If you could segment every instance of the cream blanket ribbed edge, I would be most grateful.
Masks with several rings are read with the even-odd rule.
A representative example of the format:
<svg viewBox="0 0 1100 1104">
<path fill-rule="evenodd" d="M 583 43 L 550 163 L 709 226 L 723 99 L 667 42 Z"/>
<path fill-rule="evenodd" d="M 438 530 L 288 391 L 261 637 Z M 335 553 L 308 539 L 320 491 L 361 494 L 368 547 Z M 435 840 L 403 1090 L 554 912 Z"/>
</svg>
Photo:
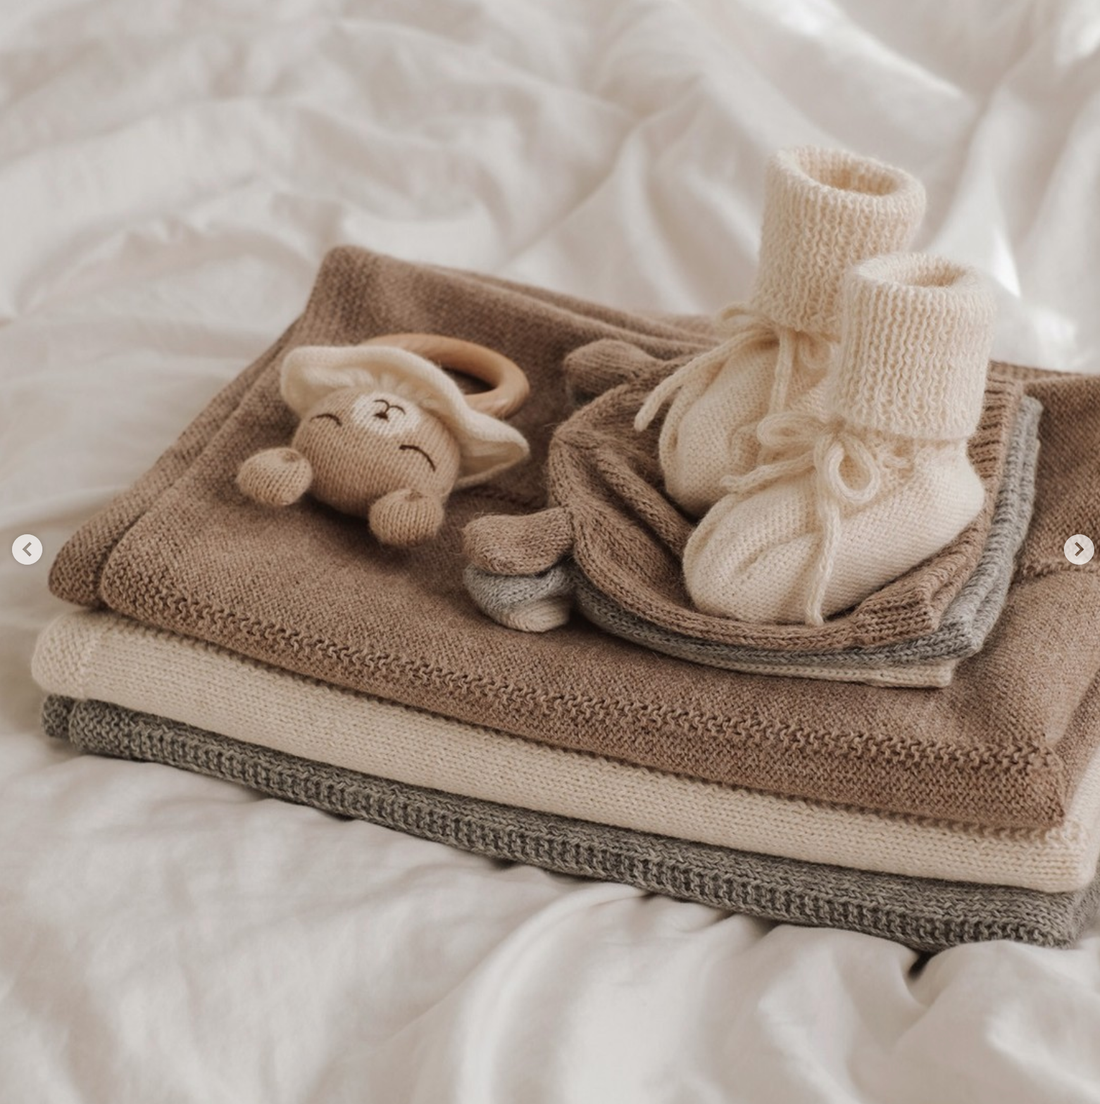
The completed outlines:
<svg viewBox="0 0 1100 1104">
<path fill-rule="evenodd" d="M 1100 853 L 1100 753 L 1091 761 L 1062 826 L 1045 831 L 973 829 L 813 803 L 699 781 L 513 737 L 266 667 L 207 644 L 144 626 L 112 613 L 84 611 L 62 615 L 42 633 L 33 658 L 34 679 L 48 692 L 83 699 L 98 699 L 320 762 L 459 795 L 678 838 L 805 861 L 920 877 L 1008 885 L 1051 892 L 1075 891 L 1092 880 Z"/>
</svg>

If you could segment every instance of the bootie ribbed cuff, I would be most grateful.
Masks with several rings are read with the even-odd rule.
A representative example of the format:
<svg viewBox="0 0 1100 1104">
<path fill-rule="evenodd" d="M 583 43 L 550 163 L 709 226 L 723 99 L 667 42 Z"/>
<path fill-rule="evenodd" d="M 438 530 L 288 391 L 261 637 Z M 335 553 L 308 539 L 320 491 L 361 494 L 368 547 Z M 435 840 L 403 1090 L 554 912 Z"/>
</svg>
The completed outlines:
<svg viewBox="0 0 1100 1104">
<path fill-rule="evenodd" d="M 835 338 L 839 332 L 838 303 L 842 280 L 849 267 L 867 258 L 907 248 L 924 213 L 925 195 L 922 184 L 902 170 L 843 151 L 800 146 L 776 153 L 768 163 L 759 266 L 750 306 L 776 324 L 800 331 Z"/>
<path fill-rule="evenodd" d="M 830 393 L 832 411 L 853 425 L 910 438 L 945 441 L 969 437 L 976 428 L 981 412 L 995 318 L 995 302 L 991 289 L 975 270 L 942 258 L 916 253 L 876 257 L 853 268 L 843 282 L 841 343 Z"/>
</svg>

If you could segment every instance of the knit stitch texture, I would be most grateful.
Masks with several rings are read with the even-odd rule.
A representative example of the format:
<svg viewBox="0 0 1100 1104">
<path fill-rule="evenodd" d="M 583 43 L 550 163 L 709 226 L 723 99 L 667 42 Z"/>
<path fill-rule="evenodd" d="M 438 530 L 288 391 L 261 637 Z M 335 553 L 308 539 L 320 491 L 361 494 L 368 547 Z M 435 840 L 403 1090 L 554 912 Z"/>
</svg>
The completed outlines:
<svg viewBox="0 0 1100 1104">
<path fill-rule="evenodd" d="M 759 270 L 750 302 L 729 306 L 716 322 L 725 341 L 684 364 L 656 386 L 638 412 L 635 428 L 644 431 L 667 401 L 672 400 L 658 436 L 658 455 L 666 494 L 688 513 L 698 517 L 723 496 L 726 476 L 747 473 L 762 456 L 756 428 L 761 418 L 798 407 L 819 410 L 826 371 L 840 329 L 838 302 L 844 272 L 862 260 L 907 247 L 924 210 L 924 192 L 919 182 L 899 169 L 843 151 L 803 147 L 778 152 L 768 161 Z"/>
<path fill-rule="evenodd" d="M 278 394 L 277 355 L 264 354 L 151 471 L 60 551 L 50 576 L 56 594 L 210 642 L 284 669 L 485 727 L 684 775 L 789 795 L 986 825 L 1042 827 L 1060 824 L 1100 730 L 1082 735 L 1073 726 L 1078 707 L 1100 667 L 1100 637 L 1093 631 L 1100 611 L 1099 563 L 1075 568 L 1061 555 L 1066 532 L 1100 530 L 1100 380 L 1044 375 L 1027 379 L 1027 387 L 1044 406 L 1037 509 L 1021 559 L 1023 572 L 982 652 L 959 667 L 953 685 L 939 690 L 899 690 L 732 673 L 675 661 L 607 636 L 579 619 L 553 634 L 521 635 L 495 625 L 478 611 L 462 587 L 461 529 L 475 515 L 538 511 L 545 506 L 549 435 L 571 410 L 561 364 L 571 350 L 601 339 L 627 340 L 661 361 L 697 350 L 710 325 L 645 318 L 462 273 L 413 265 L 344 247 L 326 257 L 304 316 L 282 343 L 350 343 L 388 332 L 442 332 L 497 348 L 524 368 L 532 383 L 532 397 L 512 422 L 531 442 L 533 461 L 453 496 L 440 537 L 425 547 L 398 554 L 362 539 L 361 523 L 308 500 L 273 517 L 234 489 L 235 474 L 246 455 L 286 440 L 293 420 Z M 919 587 L 916 603 L 892 604 L 912 581 L 877 599 L 877 618 L 844 621 L 813 638 L 841 646 L 913 637 L 933 628 L 980 558 L 982 535 L 962 572 L 938 565 Z M 948 596 L 937 610 L 924 599 L 951 579 Z M 584 560 L 595 533 L 587 530 L 575 551 Z M 629 565 L 629 544 L 607 548 Z M 805 632 L 789 626 L 786 638 L 801 643 Z M 619 455 L 610 455 L 612 475 L 620 475 Z"/>
<path fill-rule="evenodd" d="M 983 487 L 966 454 L 966 440 L 977 426 L 982 406 L 994 316 L 993 293 L 974 270 L 922 254 L 891 254 L 866 261 L 850 269 L 842 287 L 842 341 L 825 386 L 825 410 L 771 415 L 759 424 L 756 435 L 770 459 L 724 481 L 725 496 L 712 507 L 689 538 L 683 553 L 684 584 L 694 603 L 706 613 L 751 621 L 820 624 L 824 618 L 849 608 L 951 543 L 982 509 Z"/>
<path fill-rule="evenodd" d="M 289 674 L 169 632 L 151 629 L 115 614 L 83 611 L 58 618 L 42 635 L 32 663 L 35 678 L 47 692 L 82 699 L 98 699 L 140 712 L 149 712 L 250 743 L 340 767 L 475 798 L 714 845 L 876 871 L 1058 891 L 1077 890 L 1091 881 L 1100 853 L 1100 754 L 1093 753 L 1063 821 L 1053 829 L 991 829 L 874 813 L 703 782 L 515 737 Z M 1100 721 L 1100 690 L 1092 691 L 1082 721 Z"/>
<path fill-rule="evenodd" d="M 914 177 L 895 167 L 841 150 L 800 147 L 777 152 L 768 163 L 759 265 L 749 303 L 756 312 L 791 330 L 825 335 L 835 340 L 840 332 L 839 296 L 843 279 L 852 266 L 867 259 L 906 248 L 924 214 L 925 190 Z"/>
<path fill-rule="evenodd" d="M 1053 947 L 1069 946 L 1090 921 L 1100 901 L 1100 878 L 1078 892 L 1054 894 L 1011 888 L 873 874 L 729 850 L 562 818 L 414 787 L 240 743 L 220 735 L 98 703 L 49 698 L 43 711 L 46 731 L 89 752 L 173 765 L 334 814 L 359 819 L 500 860 L 520 862 L 560 873 L 624 883 L 644 890 L 777 921 L 849 930 L 886 938 L 929 953 L 967 942 L 1002 939 Z"/>
<path fill-rule="evenodd" d="M 901 686 L 940 686 L 949 684 L 958 660 L 978 653 L 1003 608 L 1014 568 L 1014 559 L 1024 540 L 1033 507 L 1038 458 L 1038 425 L 1042 409 L 1036 400 L 1024 397 L 1016 422 L 986 547 L 977 568 L 947 610 L 937 631 L 915 640 L 836 652 L 801 652 L 743 647 L 680 635 L 637 616 L 600 591 L 578 568 L 564 560 L 540 574 L 508 575 L 487 572 L 469 564 L 464 577 L 467 588 L 481 610 L 501 624 L 527 631 L 542 631 L 562 625 L 567 618 L 570 596 L 584 615 L 610 633 L 668 655 L 731 670 Z"/>
<path fill-rule="evenodd" d="M 882 686 L 937 687 L 949 685 L 956 665 L 950 660 L 895 666 L 845 665 L 846 653 L 825 653 L 828 663 L 818 663 L 797 653 L 750 652 L 744 659 L 740 648 L 683 638 L 640 620 L 598 591 L 570 561 L 564 561 L 539 574 L 518 576 L 487 573 L 471 564 L 464 571 L 465 586 L 480 610 L 500 625 L 526 632 L 543 632 L 562 627 L 568 620 L 574 604 L 593 624 L 622 639 L 629 640 L 667 655 L 743 673 L 865 683 Z"/>
<path fill-rule="evenodd" d="M 575 544 L 574 553 L 586 576 L 623 607 L 678 634 L 748 647 L 795 650 L 844 650 L 913 639 L 936 630 L 947 608 L 976 567 L 985 547 L 1024 385 L 1008 368 L 993 366 L 987 383 L 981 420 L 968 445 L 968 457 L 985 486 L 986 502 L 980 514 L 949 548 L 864 600 L 854 609 L 819 627 L 751 624 L 705 614 L 693 607 L 683 585 L 680 561 L 693 526 L 661 493 L 653 430 L 636 435 L 630 427 L 639 404 L 653 383 L 671 367 L 645 355 L 627 360 L 637 377 L 609 390 L 572 415 L 553 436 L 546 473 L 552 499 L 569 505 L 540 513 L 536 522 L 503 514 L 480 517 L 463 534 L 467 557 L 480 569 L 499 574 L 532 574 L 544 571 Z M 599 375 L 609 357 L 618 359 L 622 345 L 602 341 L 567 358 L 567 377 Z"/>
</svg>

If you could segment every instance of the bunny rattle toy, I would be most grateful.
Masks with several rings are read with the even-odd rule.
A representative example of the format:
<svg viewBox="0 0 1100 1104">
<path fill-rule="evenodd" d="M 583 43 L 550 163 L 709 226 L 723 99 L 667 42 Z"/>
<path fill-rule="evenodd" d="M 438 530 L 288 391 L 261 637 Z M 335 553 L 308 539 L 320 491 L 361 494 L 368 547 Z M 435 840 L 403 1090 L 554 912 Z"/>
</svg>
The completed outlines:
<svg viewBox="0 0 1100 1104">
<path fill-rule="evenodd" d="M 301 346 L 291 351 L 280 365 L 280 394 L 300 420 L 289 446 L 265 449 L 246 460 L 238 471 L 237 486 L 247 497 L 263 505 L 285 508 L 307 493 L 342 512 L 367 519 L 371 531 L 380 542 L 403 548 L 434 538 L 443 523 L 445 503 L 451 491 L 484 482 L 529 456 L 528 443 L 520 433 L 501 419 L 520 408 L 530 389 L 524 373 L 511 361 L 487 347 L 439 335 L 394 333 L 354 346 Z M 489 384 L 490 390 L 466 395 L 436 361 Z"/>
</svg>

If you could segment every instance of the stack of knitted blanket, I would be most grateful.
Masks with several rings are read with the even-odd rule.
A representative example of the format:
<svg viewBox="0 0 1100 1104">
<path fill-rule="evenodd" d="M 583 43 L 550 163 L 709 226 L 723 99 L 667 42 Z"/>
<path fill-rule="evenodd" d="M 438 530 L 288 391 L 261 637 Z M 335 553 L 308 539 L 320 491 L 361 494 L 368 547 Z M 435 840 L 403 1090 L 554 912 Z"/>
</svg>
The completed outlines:
<svg viewBox="0 0 1100 1104">
<path fill-rule="evenodd" d="M 941 688 L 901 688 L 727 670 L 678 659 L 608 634 L 582 616 L 543 636 L 513 632 L 483 616 L 463 586 L 462 528 L 481 515 L 532 514 L 546 509 L 550 436 L 575 410 L 565 360 L 595 342 L 625 342 L 663 365 L 705 346 L 712 336 L 705 321 L 629 315 L 528 288 L 342 248 L 327 256 L 304 314 L 265 355 L 222 392 L 141 480 L 75 534 L 52 567 L 54 593 L 89 609 L 64 615 L 44 632 L 34 660 L 47 731 L 92 752 L 163 762 L 246 783 L 269 793 L 506 859 L 606 879 L 775 919 L 852 928 L 932 951 L 964 941 L 1002 937 L 1044 944 L 1070 943 L 1100 902 L 1100 636 L 1100 565 L 1071 566 L 1061 552 L 1067 534 L 1100 530 L 1100 381 L 997 367 L 987 402 L 989 510 L 959 567 L 940 567 L 813 644 L 823 655 L 856 647 L 912 647 L 891 621 L 985 640 Z M 532 443 L 532 462 L 453 496 L 440 538 L 410 552 L 380 547 L 363 523 L 309 500 L 276 512 L 247 501 L 234 484 L 242 460 L 288 439 L 294 418 L 278 395 L 277 364 L 297 344 L 348 344 L 393 331 L 442 332 L 497 348 L 528 371 L 533 397 L 512 421 Z M 1011 581 L 987 625 L 980 612 L 1006 561 L 982 550 L 1021 541 Z M 1034 484 L 1035 509 L 1024 537 L 1020 507 Z"/>
</svg>

